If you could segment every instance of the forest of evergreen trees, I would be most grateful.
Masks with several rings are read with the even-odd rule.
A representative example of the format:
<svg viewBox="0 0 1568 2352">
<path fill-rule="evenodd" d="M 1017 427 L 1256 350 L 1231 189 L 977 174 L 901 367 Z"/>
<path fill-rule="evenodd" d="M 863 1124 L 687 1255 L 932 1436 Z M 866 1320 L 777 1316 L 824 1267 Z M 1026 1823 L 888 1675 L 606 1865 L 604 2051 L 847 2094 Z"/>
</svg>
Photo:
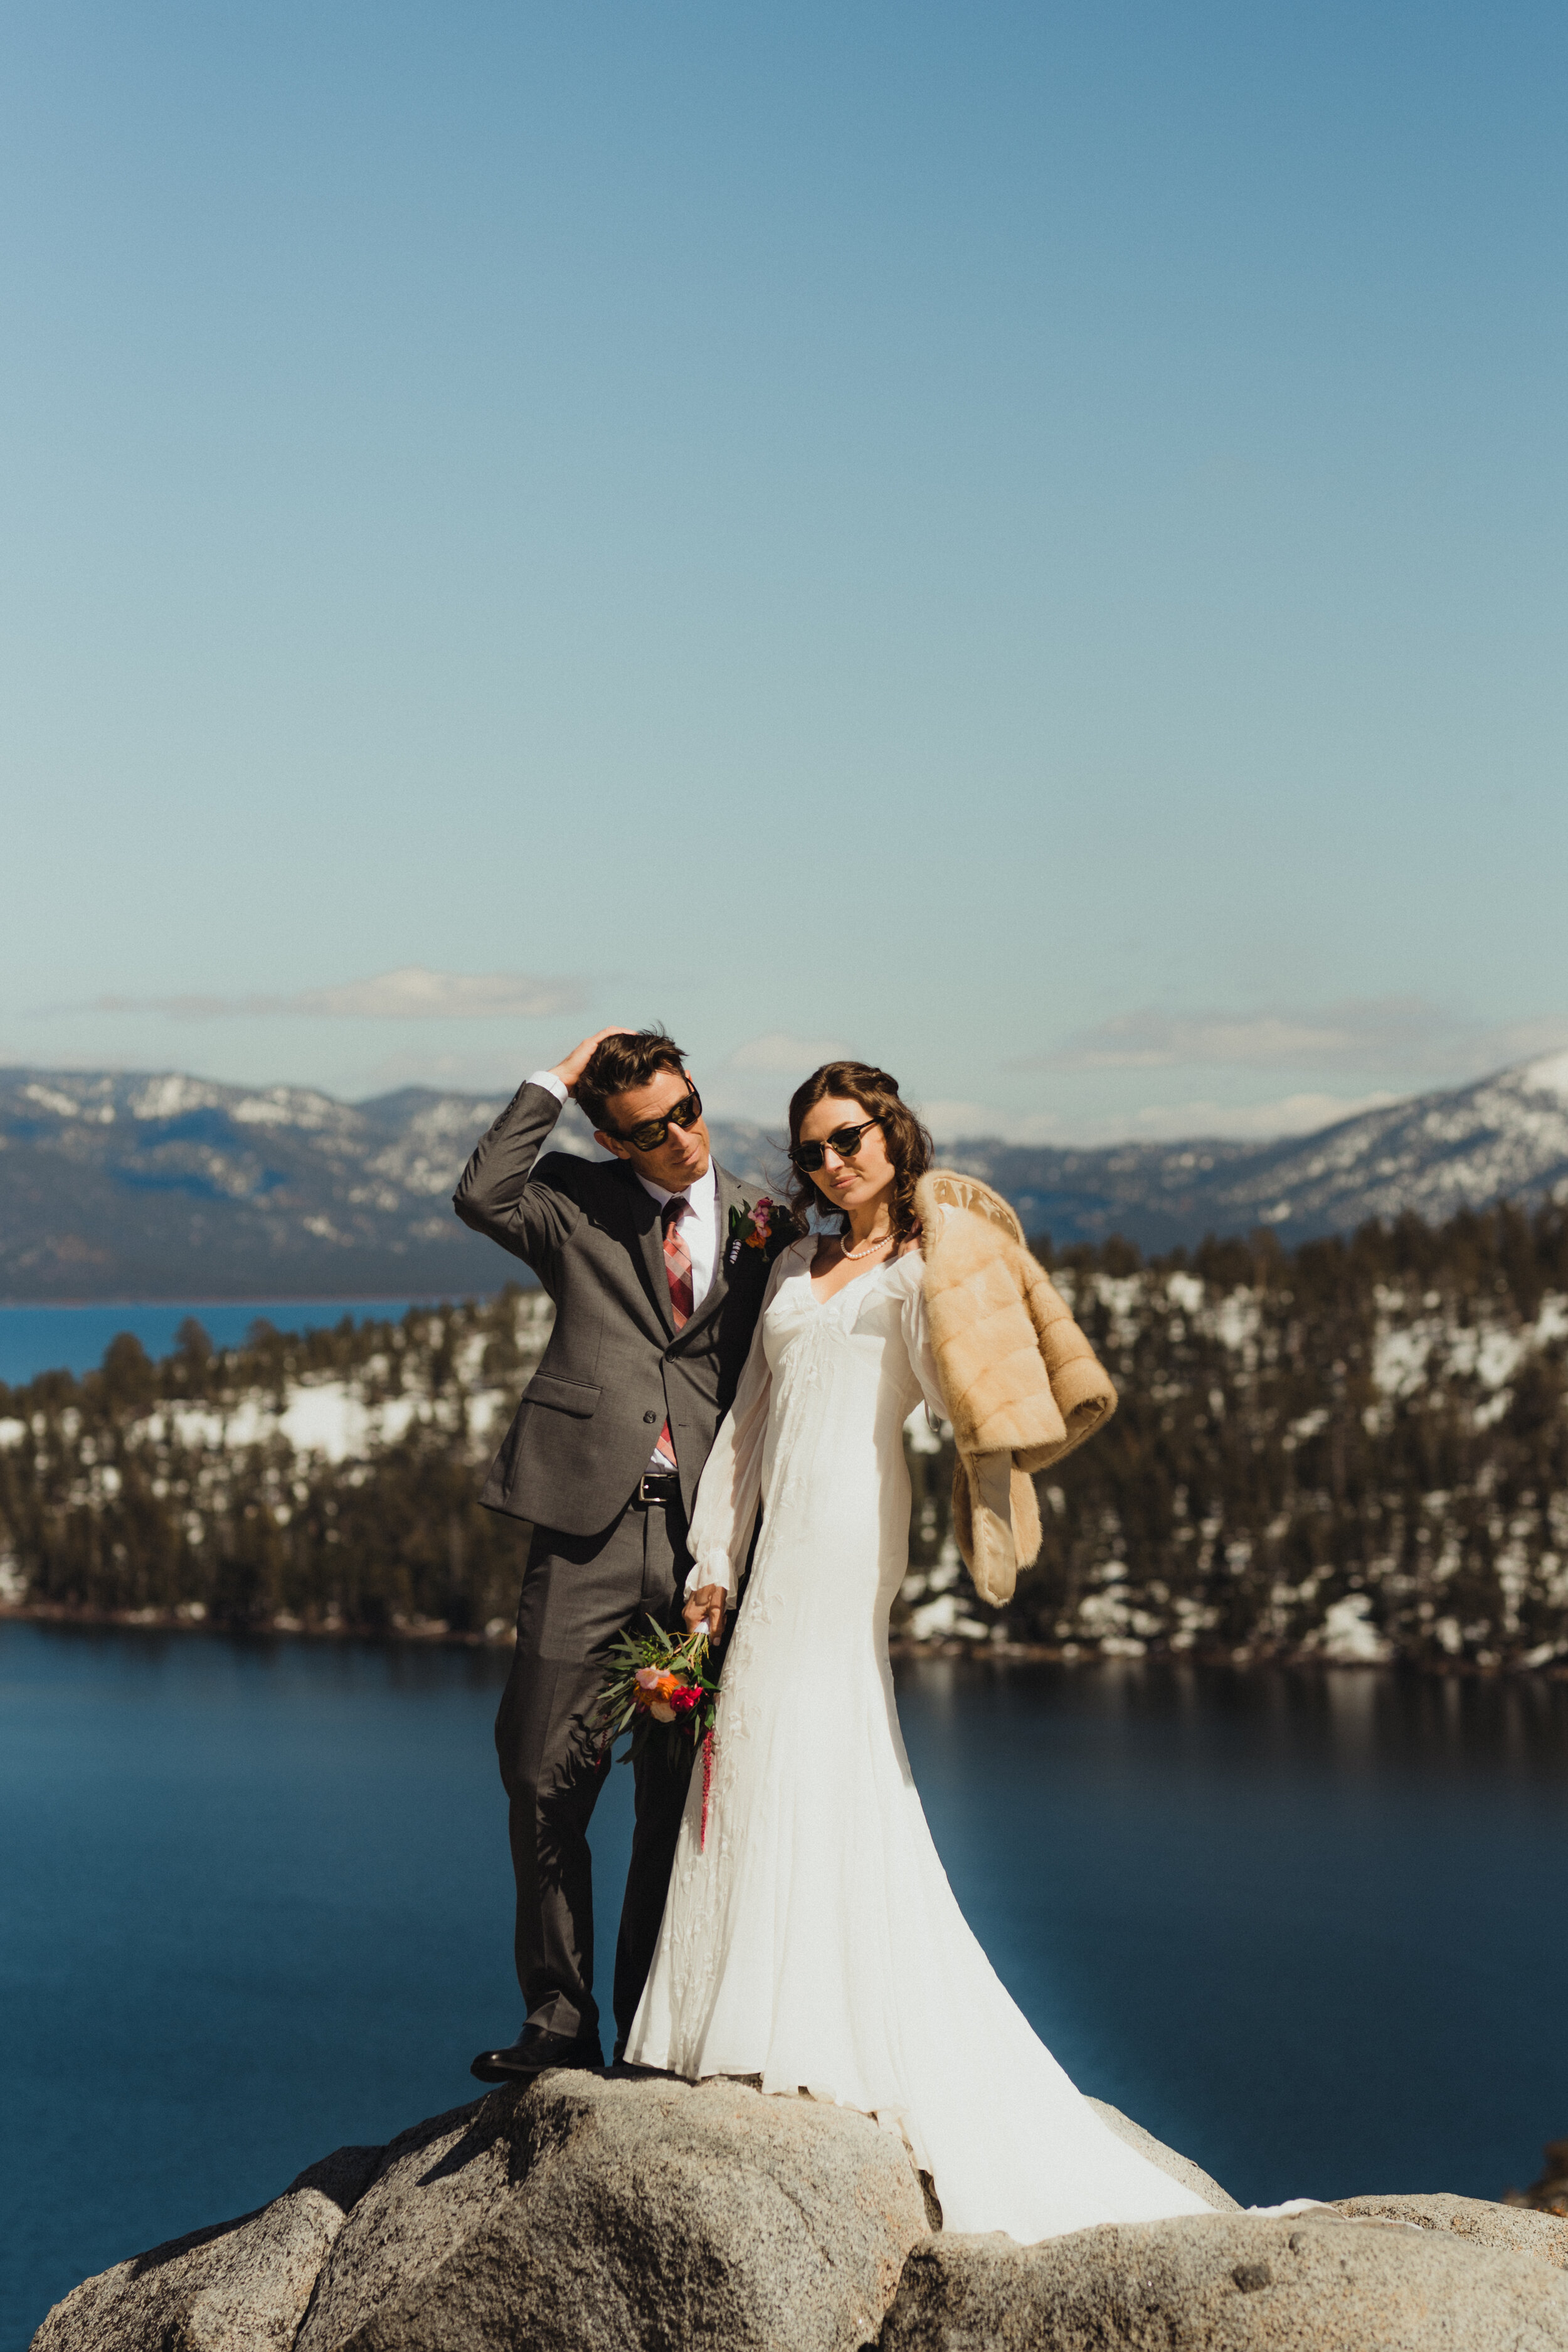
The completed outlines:
<svg viewBox="0 0 1568 2352">
<path fill-rule="evenodd" d="M 1357 1658 L 1568 1671 L 1568 1213 L 1501 1208 L 1431 1227 L 1414 1218 L 1286 1251 L 1268 1234 L 1145 1263 L 1124 1243 L 1067 1252 L 1052 1269 L 1122 1392 L 1110 1427 L 1040 1484 L 1046 1545 L 999 1621 L 975 1601 L 948 1541 L 949 1447 L 913 1428 L 912 1574 L 894 1622 L 904 1637 L 1039 1645 L 1054 1653 Z M 57 1373 L 0 1394 L 0 1593 L 11 1607 L 244 1627 L 505 1637 L 515 1606 L 523 1535 L 476 1506 L 480 1475 L 548 1335 L 549 1302 L 511 1289 L 495 1300 L 294 1338 L 258 1322 L 243 1349 L 215 1353 L 193 1321 L 161 1363 L 122 1336 L 85 1380 Z"/>
<path fill-rule="evenodd" d="M 113 1341 L 100 1369 L 79 1381 L 58 1372 L 0 1395 L 0 1559 L 32 1606 L 176 1616 L 240 1628 L 482 1631 L 514 1612 L 521 1556 L 518 1527 L 479 1509 L 476 1498 L 487 1437 L 498 1437 L 545 1342 L 549 1302 L 511 1289 L 482 1306 L 409 1313 L 401 1324 L 352 1323 L 294 1337 L 257 1321 L 243 1349 L 214 1353 L 197 1322 L 186 1322 L 174 1354 L 153 1363 L 130 1334 Z"/>
<path fill-rule="evenodd" d="M 1568 1213 L 1501 1207 L 1433 1228 L 1415 1217 L 1284 1251 L 1271 1234 L 1208 1244 L 1144 1268 L 1123 1244 L 1071 1255 L 1055 1272 L 1121 1391 L 1116 1418 L 1047 1486 L 1045 1548 L 1008 1613 L 1019 1637 L 1298 1654 L 1304 1652 L 1545 1665 L 1568 1658 Z"/>
</svg>

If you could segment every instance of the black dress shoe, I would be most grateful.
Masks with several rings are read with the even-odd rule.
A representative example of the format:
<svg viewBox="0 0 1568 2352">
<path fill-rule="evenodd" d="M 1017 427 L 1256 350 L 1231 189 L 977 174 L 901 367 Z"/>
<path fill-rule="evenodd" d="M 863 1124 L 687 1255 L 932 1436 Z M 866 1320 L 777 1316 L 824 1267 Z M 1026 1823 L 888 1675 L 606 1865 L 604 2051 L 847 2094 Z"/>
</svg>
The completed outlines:
<svg viewBox="0 0 1568 2352">
<path fill-rule="evenodd" d="M 598 2037 L 570 2036 L 556 2033 L 539 2026 L 527 2025 L 515 2043 L 503 2048 L 481 2052 L 472 2062 L 470 2072 L 480 2082 L 493 2084 L 526 2079 L 555 2067 L 602 2071 L 603 2062 Z"/>
</svg>

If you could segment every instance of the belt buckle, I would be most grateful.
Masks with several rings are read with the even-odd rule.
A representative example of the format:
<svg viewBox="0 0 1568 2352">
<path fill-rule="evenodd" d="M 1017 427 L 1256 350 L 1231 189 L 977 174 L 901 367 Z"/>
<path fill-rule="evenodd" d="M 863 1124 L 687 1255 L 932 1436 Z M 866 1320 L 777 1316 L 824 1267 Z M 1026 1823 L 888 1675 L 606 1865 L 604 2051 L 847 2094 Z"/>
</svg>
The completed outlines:
<svg viewBox="0 0 1568 2352">
<path fill-rule="evenodd" d="M 673 1474 L 644 1473 L 639 1482 L 638 1501 L 645 1506 L 651 1503 L 663 1503 L 668 1498 L 665 1491 L 650 1492 L 651 1486 L 663 1489 L 664 1479 Z"/>
</svg>

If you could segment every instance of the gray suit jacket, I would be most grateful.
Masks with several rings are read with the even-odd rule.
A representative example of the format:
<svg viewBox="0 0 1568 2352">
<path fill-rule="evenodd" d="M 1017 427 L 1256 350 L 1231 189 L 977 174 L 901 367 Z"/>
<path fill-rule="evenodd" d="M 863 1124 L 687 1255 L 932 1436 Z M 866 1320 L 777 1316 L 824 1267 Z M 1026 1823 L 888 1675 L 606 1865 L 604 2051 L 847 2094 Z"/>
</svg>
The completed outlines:
<svg viewBox="0 0 1568 2352">
<path fill-rule="evenodd" d="M 668 1413 L 688 1521 L 701 1471 L 744 1368 L 772 1255 L 746 1246 L 730 1265 L 729 1211 L 751 1206 L 761 1193 L 716 1165 L 719 1234 L 713 1285 L 683 1329 L 674 1328 L 657 1204 L 623 1162 L 591 1162 L 557 1151 L 538 1156 L 561 1108 L 549 1089 L 526 1084 L 474 1150 L 453 1200 L 457 1216 L 528 1264 L 556 1305 L 550 1340 L 488 1475 L 480 1500 L 492 1508 L 572 1535 L 588 1536 L 609 1527 L 631 1496 Z"/>
</svg>

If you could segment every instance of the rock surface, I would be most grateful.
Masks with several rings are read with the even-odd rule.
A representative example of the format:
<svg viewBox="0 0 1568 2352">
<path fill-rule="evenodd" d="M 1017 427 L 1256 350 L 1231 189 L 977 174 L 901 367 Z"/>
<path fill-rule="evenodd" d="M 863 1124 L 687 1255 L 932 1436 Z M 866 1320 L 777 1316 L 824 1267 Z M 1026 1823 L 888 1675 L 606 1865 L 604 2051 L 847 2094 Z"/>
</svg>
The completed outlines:
<svg viewBox="0 0 1568 2352">
<path fill-rule="evenodd" d="M 507 2088 L 398 2144 L 332 2248 L 298 2352 L 465 2352 L 526 2344 L 529 2352 L 621 2352 L 632 2347 L 713 2347 L 713 2352 L 852 2352 L 874 2340 L 910 2248 L 927 2233 L 920 2183 L 903 2143 L 859 2115 L 806 2101 L 769 2098 L 736 2083 L 623 2082 L 563 2072 L 524 2092 Z"/>
<path fill-rule="evenodd" d="M 1222 2210 L 1176 2221 L 1086 2230 L 1025 2248 L 1002 2236 L 930 2235 L 919 2179 L 902 2142 L 857 2114 L 800 2099 L 766 2098 L 744 2084 L 557 2073 L 427 2120 L 383 2148 L 346 2148 L 308 2170 L 267 2209 L 158 2248 L 83 2284 L 47 2315 L 33 2352 L 1568 2352 L 1568 2220 L 1448 2195 L 1361 2197 L 1291 2218 L 1244 2213 L 1206 2174 L 1112 2108 L 1094 2103 L 1112 2129 Z"/>
<path fill-rule="evenodd" d="M 1347 2216 L 1408 2223 L 1425 2230 L 1449 2231 L 1479 2245 L 1504 2251 L 1532 2253 L 1568 2272 L 1568 2220 L 1544 2212 L 1444 2193 L 1427 2195 L 1360 2196 L 1333 2201 L 1333 2210 Z"/>
<path fill-rule="evenodd" d="M 1109 2104 L 1091 2097 L 1087 2102 L 1119 2137 L 1140 2152 L 1145 2158 L 1219 2210 L 1241 2210 L 1240 2204 L 1191 2160 L 1157 2140 L 1154 2136 Z"/>
<path fill-rule="evenodd" d="M 1003 2236 L 937 2238 L 914 2249 L 883 2331 L 880 2352 L 1147 2352 L 1188 2347 L 1207 2352 L 1568 2352 L 1568 2282 L 1545 2263 L 1434 2232 L 1321 2214 L 1279 2219 L 1227 2213 L 1173 2221 L 1092 2229 L 1022 2249 Z"/>
<path fill-rule="evenodd" d="M 32 2352 L 291 2352 L 326 2255 L 382 2157 L 380 2147 L 344 2147 L 301 2174 L 279 2198 L 257 2211 L 163 2244 L 84 2282 L 50 2312 L 33 2339 Z"/>
</svg>

